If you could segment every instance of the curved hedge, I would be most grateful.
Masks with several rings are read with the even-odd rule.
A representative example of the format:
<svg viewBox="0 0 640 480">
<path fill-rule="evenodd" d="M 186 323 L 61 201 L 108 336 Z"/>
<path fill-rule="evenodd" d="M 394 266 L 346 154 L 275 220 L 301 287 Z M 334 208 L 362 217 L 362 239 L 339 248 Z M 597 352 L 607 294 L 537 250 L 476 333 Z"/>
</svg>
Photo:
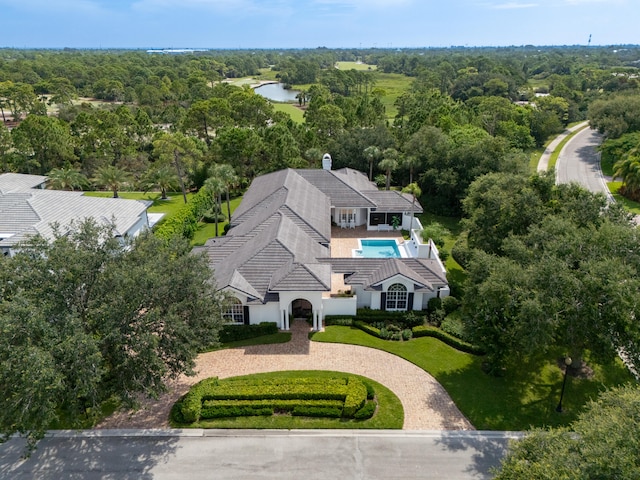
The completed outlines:
<svg viewBox="0 0 640 480">
<path fill-rule="evenodd" d="M 450 346 L 464 352 L 476 355 L 484 355 L 485 352 L 479 347 L 464 341 L 436 327 L 430 326 L 417 326 L 412 329 L 414 338 L 427 336 L 439 339 L 440 340 Z"/>
<path fill-rule="evenodd" d="M 180 417 L 181 422 L 192 423 L 202 419 L 258 415 L 271 415 L 275 413 L 287 413 L 299 416 L 312 416 L 354 418 L 358 414 L 358 418 L 367 418 L 367 412 L 357 414 L 362 408 L 366 407 L 369 393 L 367 386 L 356 377 L 348 376 L 341 378 L 320 379 L 310 378 L 250 380 L 232 380 L 220 381 L 216 378 L 205 379 L 193 386 L 190 390 L 176 405 L 176 417 Z"/>
</svg>

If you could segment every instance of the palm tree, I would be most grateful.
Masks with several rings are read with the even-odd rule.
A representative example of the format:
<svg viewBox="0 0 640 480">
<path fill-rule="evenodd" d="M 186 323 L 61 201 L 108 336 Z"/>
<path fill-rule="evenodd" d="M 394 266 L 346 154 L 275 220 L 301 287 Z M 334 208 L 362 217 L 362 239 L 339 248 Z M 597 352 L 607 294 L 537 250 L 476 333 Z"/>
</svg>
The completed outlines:
<svg viewBox="0 0 640 480">
<path fill-rule="evenodd" d="M 216 177 L 222 180 L 225 186 L 226 201 L 227 207 L 227 218 L 231 221 L 230 200 L 229 196 L 230 192 L 230 189 L 238 185 L 240 179 L 236 174 L 234 169 L 231 165 L 227 164 L 215 164 L 212 170 L 212 176 Z"/>
<path fill-rule="evenodd" d="M 124 170 L 114 166 L 106 166 L 97 170 L 93 180 L 96 185 L 109 188 L 113 193 L 113 198 L 119 198 L 118 192 L 123 186 L 132 181 L 132 176 Z"/>
<path fill-rule="evenodd" d="M 145 193 L 154 188 L 159 188 L 161 192 L 161 200 L 167 200 L 167 191 L 174 191 L 178 186 L 179 182 L 177 176 L 168 165 L 166 165 L 158 169 L 151 171 L 142 182 Z"/>
<path fill-rule="evenodd" d="M 421 165 L 421 161 L 417 156 L 413 155 L 407 155 L 402 162 L 404 167 L 408 168 L 409 172 L 409 184 L 414 183 L 413 180 L 415 169 Z"/>
<path fill-rule="evenodd" d="M 381 155 L 380 149 L 376 146 L 370 146 L 364 149 L 363 154 L 369 163 L 369 180 L 372 181 L 373 179 L 373 168 L 374 162 L 380 159 Z"/>
<path fill-rule="evenodd" d="M 420 197 L 422 193 L 421 189 L 417 183 L 413 182 L 408 185 L 401 191 L 404 193 L 408 193 L 412 195 L 411 219 L 411 224 L 410 229 L 413 228 L 414 214 L 416 197 Z"/>
<path fill-rule="evenodd" d="M 381 170 L 385 171 L 386 179 L 386 190 L 390 190 L 390 186 L 391 172 L 398 168 L 398 151 L 392 148 L 386 148 L 383 153 L 383 158 L 380 162 L 378 166 Z"/>
<path fill-rule="evenodd" d="M 214 198 L 215 208 L 214 206 L 215 237 L 219 236 L 219 231 L 218 227 L 219 219 L 219 214 L 221 210 L 221 194 L 226 190 L 226 186 L 223 180 L 220 177 L 214 176 L 208 178 L 204 183 L 204 187 L 209 191 Z"/>
<path fill-rule="evenodd" d="M 69 190 L 74 191 L 77 186 L 80 189 L 89 184 L 87 177 L 74 168 L 62 168 L 54 168 L 47 174 L 49 186 L 53 189 L 58 190 Z"/>
<path fill-rule="evenodd" d="M 640 157 L 638 149 L 634 149 L 630 151 L 620 160 L 614 164 L 613 180 L 619 177 L 623 180 L 625 196 L 635 200 L 640 196 Z"/>
</svg>

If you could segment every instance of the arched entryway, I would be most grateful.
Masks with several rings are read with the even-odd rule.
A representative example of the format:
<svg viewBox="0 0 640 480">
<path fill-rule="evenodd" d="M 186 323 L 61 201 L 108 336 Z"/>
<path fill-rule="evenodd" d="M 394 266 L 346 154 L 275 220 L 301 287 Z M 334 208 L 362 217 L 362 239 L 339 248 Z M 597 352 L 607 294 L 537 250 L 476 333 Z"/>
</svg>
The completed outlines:
<svg viewBox="0 0 640 480">
<path fill-rule="evenodd" d="M 292 301 L 291 306 L 291 315 L 293 319 L 303 319 L 307 320 L 312 318 L 313 308 L 311 302 L 305 299 L 300 298 Z"/>
<path fill-rule="evenodd" d="M 296 291 L 296 294 L 280 294 L 281 310 L 281 325 L 284 330 L 289 330 L 292 319 L 303 319 L 311 322 L 313 331 L 322 330 L 323 309 L 320 294 L 317 299 L 313 295 L 309 296 L 300 296 Z"/>
</svg>

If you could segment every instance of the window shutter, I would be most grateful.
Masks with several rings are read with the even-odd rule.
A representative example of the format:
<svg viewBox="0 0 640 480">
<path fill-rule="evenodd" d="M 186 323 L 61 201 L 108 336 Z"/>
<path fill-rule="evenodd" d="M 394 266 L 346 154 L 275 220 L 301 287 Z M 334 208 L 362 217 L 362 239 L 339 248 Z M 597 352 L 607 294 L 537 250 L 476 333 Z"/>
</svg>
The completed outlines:
<svg viewBox="0 0 640 480">
<path fill-rule="evenodd" d="M 407 306 L 407 311 L 411 311 L 413 310 L 414 296 L 414 292 L 410 292 L 408 293 Z"/>
<path fill-rule="evenodd" d="M 244 324 L 249 326 L 250 322 L 249 307 L 244 305 L 243 310 Z"/>
<path fill-rule="evenodd" d="M 380 309 L 384 311 L 386 310 L 386 292 L 382 292 L 381 295 L 381 304 Z"/>
</svg>

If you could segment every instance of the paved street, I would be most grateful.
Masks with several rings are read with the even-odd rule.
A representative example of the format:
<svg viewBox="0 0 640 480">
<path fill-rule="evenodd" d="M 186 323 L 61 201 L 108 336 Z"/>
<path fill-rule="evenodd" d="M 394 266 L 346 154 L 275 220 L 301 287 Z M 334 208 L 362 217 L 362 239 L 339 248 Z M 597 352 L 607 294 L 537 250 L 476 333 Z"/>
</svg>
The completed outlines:
<svg viewBox="0 0 640 480">
<path fill-rule="evenodd" d="M 602 142 L 602 135 L 588 127 L 575 135 L 565 146 L 561 152 L 556 163 L 557 179 L 557 183 L 566 183 L 575 182 L 595 193 L 600 192 L 610 196 L 607 186 L 600 167 L 600 154 L 597 150 L 597 146 Z"/>
<path fill-rule="evenodd" d="M 43 480 L 75 479 L 152 480 L 250 479 L 307 480 L 350 479 L 385 480 L 438 479 L 463 480 L 492 478 L 490 468 L 498 465 L 511 434 L 501 432 L 349 431 L 293 431 L 193 430 L 189 431 L 161 430 L 94 430 L 72 435 L 57 431 L 42 441 L 30 459 L 22 460 L 24 442 L 18 438 L 0 446 L 0 478 L 16 480 L 36 479 Z"/>
</svg>

